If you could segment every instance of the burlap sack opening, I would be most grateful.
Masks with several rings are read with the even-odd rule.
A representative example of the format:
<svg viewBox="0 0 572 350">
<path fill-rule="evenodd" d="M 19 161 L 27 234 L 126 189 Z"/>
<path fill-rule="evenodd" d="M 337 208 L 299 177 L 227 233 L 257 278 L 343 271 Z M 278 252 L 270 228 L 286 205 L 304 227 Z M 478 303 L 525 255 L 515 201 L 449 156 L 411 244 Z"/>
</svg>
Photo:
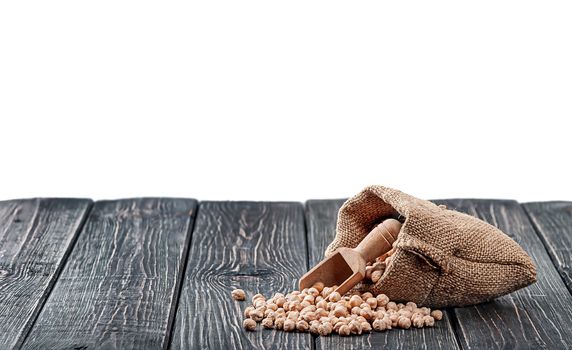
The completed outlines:
<svg viewBox="0 0 572 350">
<path fill-rule="evenodd" d="M 358 289 L 375 293 L 385 293 L 394 301 L 411 301 L 431 307 L 462 306 L 484 302 L 534 283 L 536 279 L 536 269 L 531 259 L 519 245 L 500 230 L 476 218 L 383 186 L 369 186 L 355 196 L 346 201 L 339 211 L 336 236 L 325 252 L 328 257 L 339 247 L 356 247 L 375 225 L 384 219 L 392 217 L 402 221 L 403 225 L 395 245 L 396 251 L 380 280 L 374 284 L 359 283 Z"/>
</svg>

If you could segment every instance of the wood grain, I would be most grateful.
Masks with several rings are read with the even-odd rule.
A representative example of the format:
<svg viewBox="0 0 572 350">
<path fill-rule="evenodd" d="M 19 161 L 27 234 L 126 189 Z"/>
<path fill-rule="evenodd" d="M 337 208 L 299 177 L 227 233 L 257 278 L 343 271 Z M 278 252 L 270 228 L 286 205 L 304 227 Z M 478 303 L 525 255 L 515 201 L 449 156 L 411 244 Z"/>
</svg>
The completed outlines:
<svg viewBox="0 0 572 350">
<path fill-rule="evenodd" d="M 0 202 L 0 349 L 9 349 L 19 347 L 38 314 L 58 275 L 78 233 L 91 204 L 91 200 L 79 199 L 27 199 Z"/>
<path fill-rule="evenodd" d="M 235 288 L 245 289 L 249 300 L 255 293 L 261 293 L 267 297 L 276 292 L 288 292 L 297 287 L 297 279 L 307 270 L 307 254 L 303 210 L 301 203 L 256 202 L 201 202 L 191 244 L 187 270 L 175 323 L 175 330 L 170 349 L 273 349 L 310 349 L 313 343 L 311 335 L 307 333 L 288 333 L 258 328 L 256 332 L 247 332 L 242 328 L 243 310 L 250 305 L 249 301 L 238 302 L 231 299 L 231 291 Z"/>
<path fill-rule="evenodd" d="M 553 263 L 570 291 L 572 292 L 572 202 L 554 201 L 556 202 L 545 202 L 525 203 L 523 206 L 528 214 L 536 230 L 543 242 L 551 258 Z"/>
<path fill-rule="evenodd" d="M 572 298 L 557 272 L 539 238 L 536 234 L 522 207 L 516 201 L 496 200 L 459 200 L 435 201 L 440 204 L 446 204 L 449 208 L 458 210 L 480 218 L 498 227 L 522 246 L 531 256 L 537 267 L 538 281 L 532 285 L 491 302 L 469 307 L 454 309 L 460 340 L 463 347 L 469 349 L 537 349 L 542 348 L 555 349 L 570 348 L 572 336 Z"/>
<path fill-rule="evenodd" d="M 373 332 L 367 335 L 348 337 L 342 337 L 335 335 L 324 337 L 316 337 L 316 349 L 335 349 L 339 348 L 350 349 L 377 348 L 404 349 L 439 349 L 443 348 L 450 349 L 458 349 L 458 344 L 447 312 L 444 312 L 444 319 L 436 323 L 435 328 L 409 329 L 410 330 L 397 329 L 381 332 Z M 334 239 L 338 210 L 345 200 L 311 200 L 306 203 L 306 216 L 310 265 L 314 266 L 324 258 L 324 251 L 328 245 Z"/>
<path fill-rule="evenodd" d="M 96 348 L 139 349 L 162 349 L 168 344 L 169 326 L 182 275 L 182 270 L 192 222 L 196 207 L 196 201 L 191 199 L 164 199 L 143 198 L 96 202 L 89 216 L 63 271 L 23 346 L 24 349 L 92 349 Z"/>
</svg>

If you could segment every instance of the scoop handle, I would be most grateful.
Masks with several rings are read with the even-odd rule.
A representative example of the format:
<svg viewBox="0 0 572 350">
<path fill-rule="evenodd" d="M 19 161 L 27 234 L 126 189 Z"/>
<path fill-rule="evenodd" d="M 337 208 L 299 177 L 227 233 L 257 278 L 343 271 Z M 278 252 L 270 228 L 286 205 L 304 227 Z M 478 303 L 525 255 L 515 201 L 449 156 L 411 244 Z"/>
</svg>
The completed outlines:
<svg viewBox="0 0 572 350">
<path fill-rule="evenodd" d="M 396 240 L 401 228 L 401 224 L 398 220 L 392 219 L 386 219 L 375 227 L 359 244 L 354 250 L 360 254 L 364 258 L 366 262 L 372 262 L 376 258 L 391 250 L 393 242 Z"/>
</svg>

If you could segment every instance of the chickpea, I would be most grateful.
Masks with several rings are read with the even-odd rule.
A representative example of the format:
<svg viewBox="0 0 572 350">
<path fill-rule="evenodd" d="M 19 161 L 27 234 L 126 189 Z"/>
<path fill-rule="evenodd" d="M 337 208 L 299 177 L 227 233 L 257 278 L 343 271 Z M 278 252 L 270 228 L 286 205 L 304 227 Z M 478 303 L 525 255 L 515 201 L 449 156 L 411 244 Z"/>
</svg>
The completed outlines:
<svg viewBox="0 0 572 350">
<path fill-rule="evenodd" d="M 354 295 L 350 298 L 349 302 L 352 308 L 360 305 L 364 302 L 363 301 L 361 297 L 357 295 Z"/>
<path fill-rule="evenodd" d="M 232 298 L 235 300 L 242 301 L 246 299 L 246 295 L 243 289 L 234 289 L 231 293 Z"/>
<path fill-rule="evenodd" d="M 358 314 L 361 316 L 366 320 L 370 320 L 374 318 L 374 312 L 370 309 L 361 309 L 360 313 Z"/>
<path fill-rule="evenodd" d="M 411 326 L 411 319 L 403 316 L 398 317 L 397 326 L 404 329 L 409 329 Z"/>
<path fill-rule="evenodd" d="M 263 327 L 267 329 L 271 329 L 274 328 L 274 322 L 272 318 L 267 318 L 269 317 L 265 318 L 264 318 L 261 323 Z"/>
<path fill-rule="evenodd" d="M 424 325 L 428 327 L 433 327 L 435 323 L 435 319 L 433 317 L 429 316 L 424 316 L 423 319 Z"/>
<path fill-rule="evenodd" d="M 341 300 L 341 296 L 340 293 L 336 292 L 332 292 L 329 297 L 330 301 L 335 302 L 337 302 Z"/>
<path fill-rule="evenodd" d="M 361 324 L 362 332 L 367 333 L 371 332 L 372 328 L 372 327 L 369 322 L 362 322 Z"/>
<path fill-rule="evenodd" d="M 424 322 L 423 317 L 417 317 L 410 319 L 412 320 L 412 324 L 414 327 L 421 328 L 424 326 Z"/>
<path fill-rule="evenodd" d="M 287 318 L 284 322 L 283 326 L 283 330 L 287 332 L 291 332 L 295 329 L 296 325 L 295 321 L 289 318 Z"/>
<path fill-rule="evenodd" d="M 250 317 L 250 313 L 256 309 L 252 306 L 250 306 L 248 307 L 244 310 L 244 317 Z"/>
<path fill-rule="evenodd" d="M 287 315 L 286 319 L 296 320 L 299 316 L 299 312 L 297 311 L 290 311 Z"/>
<path fill-rule="evenodd" d="M 317 334 L 319 330 L 320 322 L 316 320 L 317 321 L 312 321 L 310 324 L 309 331 L 312 333 Z"/>
<path fill-rule="evenodd" d="M 321 308 L 316 310 L 316 315 L 317 313 L 318 317 L 324 317 L 328 315 L 328 311 L 326 311 L 326 310 Z"/>
<path fill-rule="evenodd" d="M 251 299 L 253 303 L 259 299 L 265 301 L 266 299 L 262 294 L 258 293 L 259 294 L 255 294 L 252 298 L 253 299 Z"/>
<path fill-rule="evenodd" d="M 321 308 L 326 309 L 328 304 L 329 303 L 325 300 L 320 300 L 322 301 L 317 302 L 315 306 L 317 307 L 315 308 Z"/>
<path fill-rule="evenodd" d="M 349 323 L 349 326 L 352 334 L 360 334 L 362 333 L 362 329 L 360 321 L 354 320 Z"/>
<path fill-rule="evenodd" d="M 254 331 L 256 329 L 257 323 L 252 319 L 248 318 L 243 321 L 243 326 L 246 330 L 250 331 Z"/>
<path fill-rule="evenodd" d="M 378 304 L 378 306 L 383 306 L 385 307 L 389 302 L 389 298 L 384 294 L 380 294 L 376 297 Z"/>
<path fill-rule="evenodd" d="M 361 294 L 361 298 L 364 300 L 366 300 L 371 297 L 373 297 L 373 294 L 369 292 L 366 292 Z"/>
<path fill-rule="evenodd" d="M 289 301 L 294 302 L 294 301 L 299 303 L 303 300 L 302 297 L 301 298 L 299 294 L 293 294 L 289 299 L 287 298 Z"/>
<path fill-rule="evenodd" d="M 380 280 L 383 275 L 383 271 L 379 270 L 376 270 L 371 273 L 371 278 L 372 283 L 376 283 Z"/>
<path fill-rule="evenodd" d="M 347 308 L 343 306 L 339 305 L 334 309 L 334 314 L 336 317 L 340 317 L 348 315 L 347 314 Z"/>
<path fill-rule="evenodd" d="M 283 328 L 286 318 L 282 316 L 278 317 L 274 320 L 274 327 L 277 329 L 283 329 Z"/>
<path fill-rule="evenodd" d="M 375 319 L 372 324 L 373 329 L 377 331 L 382 331 L 386 329 L 386 324 L 383 320 L 378 318 L 379 319 Z"/>
<path fill-rule="evenodd" d="M 296 323 L 296 329 L 301 332 L 305 332 L 309 329 L 309 325 L 306 321 L 302 320 Z"/>
<path fill-rule="evenodd" d="M 373 309 L 375 309 L 377 307 L 377 303 L 378 303 L 376 298 L 372 297 L 366 299 L 366 303 Z"/>
<path fill-rule="evenodd" d="M 259 309 L 255 309 L 254 311 L 250 312 L 250 318 L 254 320 L 255 322 L 259 322 L 263 319 L 264 315 L 264 313 L 263 311 Z"/>
<path fill-rule="evenodd" d="M 324 323 L 318 326 L 318 334 L 320 334 L 322 336 L 326 336 L 332 333 L 333 328 L 330 323 Z"/>
<path fill-rule="evenodd" d="M 398 314 L 404 317 L 411 319 L 412 315 L 413 315 L 412 312 L 405 308 L 406 309 L 399 310 Z"/>
<path fill-rule="evenodd" d="M 325 286 L 323 282 L 317 282 L 311 287 L 314 288 L 319 292 L 322 292 Z"/>
<path fill-rule="evenodd" d="M 321 293 L 321 295 L 325 298 L 327 297 L 333 292 L 334 288 L 330 287 L 324 287 Z"/>
<path fill-rule="evenodd" d="M 440 310 L 433 310 L 430 315 L 431 316 L 436 320 L 438 321 L 442 319 L 443 317 L 443 312 Z"/>
<path fill-rule="evenodd" d="M 339 326 L 338 334 L 341 336 L 349 336 L 351 332 L 351 330 L 349 326 L 344 324 L 340 328 Z"/>
</svg>

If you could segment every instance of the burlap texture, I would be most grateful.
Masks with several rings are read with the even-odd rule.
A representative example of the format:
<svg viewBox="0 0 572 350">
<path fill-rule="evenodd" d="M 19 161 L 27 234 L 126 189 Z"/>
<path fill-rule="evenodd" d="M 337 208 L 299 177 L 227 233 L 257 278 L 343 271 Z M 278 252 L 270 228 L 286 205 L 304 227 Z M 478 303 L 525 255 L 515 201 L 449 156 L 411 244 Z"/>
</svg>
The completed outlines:
<svg viewBox="0 0 572 350">
<path fill-rule="evenodd" d="M 339 211 L 336 236 L 325 252 L 328 257 L 339 247 L 355 248 L 376 224 L 390 216 L 404 222 L 395 244 L 396 251 L 380 280 L 374 284 L 360 284 L 357 288 L 375 293 L 385 293 L 394 301 L 412 301 L 429 307 L 463 306 L 484 302 L 534 283 L 536 279 L 536 268 L 530 257 L 518 244 L 500 230 L 476 218 L 409 195 L 397 190 L 381 186 L 369 186 L 345 202 Z"/>
</svg>

